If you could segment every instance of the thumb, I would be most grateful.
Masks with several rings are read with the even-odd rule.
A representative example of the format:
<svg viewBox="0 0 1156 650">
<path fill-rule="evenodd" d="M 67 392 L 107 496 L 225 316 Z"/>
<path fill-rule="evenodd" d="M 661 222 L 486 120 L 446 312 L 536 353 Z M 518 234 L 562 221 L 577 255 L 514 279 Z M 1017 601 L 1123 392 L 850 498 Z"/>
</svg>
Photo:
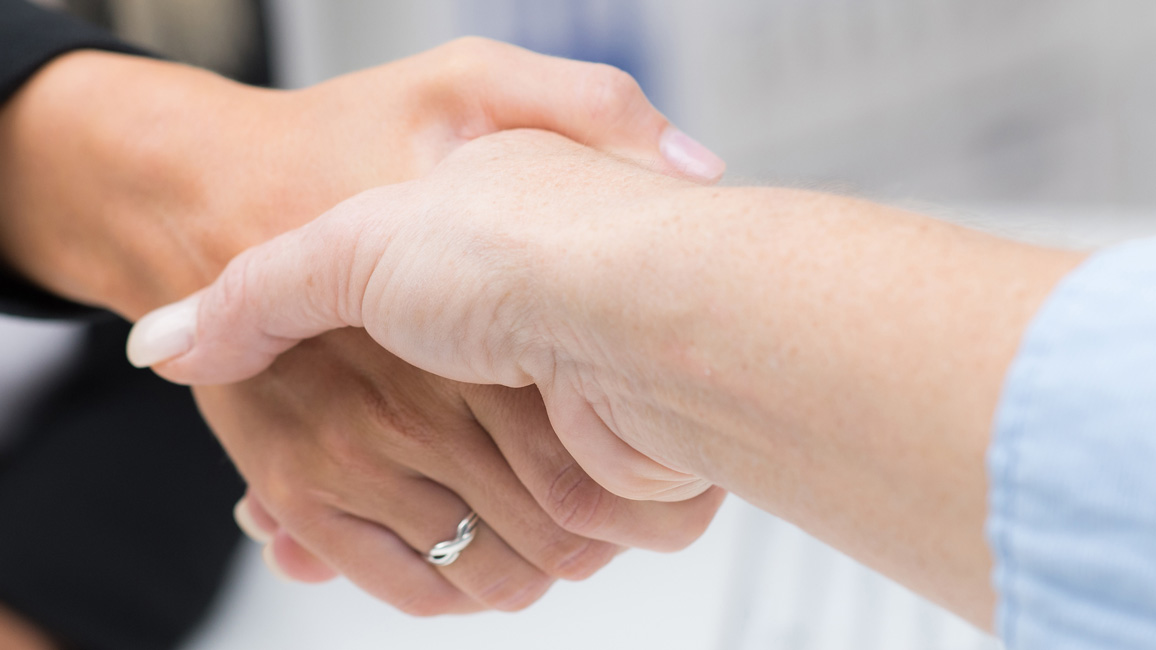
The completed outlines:
<svg viewBox="0 0 1156 650">
<path fill-rule="evenodd" d="M 357 231 L 338 227 L 324 217 L 248 250 L 233 259 L 211 285 L 181 301 L 148 313 L 133 326 L 127 345 L 128 360 L 137 367 L 153 366 L 158 374 L 177 383 L 196 385 L 230 383 L 250 378 L 268 367 L 278 356 L 302 340 L 336 328 L 360 324 L 360 306 L 366 281 L 353 282 L 359 254 L 353 254 Z"/>
<path fill-rule="evenodd" d="M 724 161 L 708 149 L 673 126 L 650 102 L 634 78 L 622 70 L 609 66 L 539 55 L 511 45 L 478 39 L 464 39 L 457 45 L 474 50 L 466 53 L 478 62 L 461 90 L 481 98 L 482 107 L 494 129 L 535 128 L 556 132 L 582 144 L 648 163 L 658 171 L 702 182 L 716 182 L 726 170 Z"/>
</svg>

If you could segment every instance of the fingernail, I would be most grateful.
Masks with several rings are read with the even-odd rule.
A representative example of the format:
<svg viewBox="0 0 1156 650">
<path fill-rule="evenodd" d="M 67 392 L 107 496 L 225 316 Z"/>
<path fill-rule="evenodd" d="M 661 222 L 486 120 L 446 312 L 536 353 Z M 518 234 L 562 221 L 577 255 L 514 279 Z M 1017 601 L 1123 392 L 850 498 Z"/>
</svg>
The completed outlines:
<svg viewBox="0 0 1156 650">
<path fill-rule="evenodd" d="M 262 551 L 262 557 L 269 571 L 277 578 L 283 581 L 292 583 L 295 582 L 280 566 L 275 557 L 273 544 L 270 543 L 265 545 Z"/>
<path fill-rule="evenodd" d="M 251 539 L 256 542 L 264 544 L 270 542 L 273 538 L 272 533 L 265 531 L 257 524 L 250 511 L 248 505 L 248 501 L 245 497 L 236 503 L 234 510 L 234 518 L 239 528 Z"/>
<path fill-rule="evenodd" d="M 666 129 L 660 141 L 660 150 L 664 157 L 673 165 L 686 174 L 706 180 L 715 180 L 722 176 L 726 167 L 725 162 L 703 145 L 676 128 L 672 126 Z"/>
<path fill-rule="evenodd" d="M 127 355 L 131 364 L 139 368 L 148 367 L 183 354 L 191 350 L 195 341 L 195 333 L 200 295 L 198 294 L 158 309 L 142 317 L 131 330 L 127 344 Z"/>
</svg>

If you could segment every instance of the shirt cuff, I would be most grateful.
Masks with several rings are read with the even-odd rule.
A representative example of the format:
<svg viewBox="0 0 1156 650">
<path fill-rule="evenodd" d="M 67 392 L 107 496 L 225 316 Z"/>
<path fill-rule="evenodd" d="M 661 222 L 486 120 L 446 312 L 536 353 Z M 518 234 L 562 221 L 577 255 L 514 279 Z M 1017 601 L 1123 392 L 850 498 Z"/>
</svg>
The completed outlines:
<svg viewBox="0 0 1156 650">
<path fill-rule="evenodd" d="M 993 579 L 998 593 L 997 630 L 1009 650 L 1044 648 L 1052 650 L 1156 647 L 1156 477 L 1156 238 L 1132 242 L 1098 252 L 1060 282 L 1029 326 L 1005 381 L 988 456 L 990 503 L 987 534 L 995 559 Z"/>
</svg>

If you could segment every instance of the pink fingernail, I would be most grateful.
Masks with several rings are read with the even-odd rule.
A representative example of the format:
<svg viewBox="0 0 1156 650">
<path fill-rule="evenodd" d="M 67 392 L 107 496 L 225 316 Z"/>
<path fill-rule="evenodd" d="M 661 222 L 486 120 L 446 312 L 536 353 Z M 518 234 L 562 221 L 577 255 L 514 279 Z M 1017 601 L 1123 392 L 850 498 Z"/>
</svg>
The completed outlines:
<svg viewBox="0 0 1156 650">
<path fill-rule="evenodd" d="M 666 159 L 677 168 L 688 175 L 711 181 L 720 178 L 725 171 L 726 165 L 724 161 L 700 143 L 676 128 L 672 126 L 666 129 L 660 141 L 660 150 Z"/>
</svg>

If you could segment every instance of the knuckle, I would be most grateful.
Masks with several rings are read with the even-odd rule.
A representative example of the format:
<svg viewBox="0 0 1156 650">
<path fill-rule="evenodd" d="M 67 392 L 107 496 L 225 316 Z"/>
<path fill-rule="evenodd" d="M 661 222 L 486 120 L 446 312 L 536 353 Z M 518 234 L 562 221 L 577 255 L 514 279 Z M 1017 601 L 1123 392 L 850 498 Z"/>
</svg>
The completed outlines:
<svg viewBox="0 0 1156 650">
<path fill-rule="evenodd" d="M 282 526 L 299 532 L 312 529 L 319 525 L 322 520 L 317 508 L 319 500 L 317 493 L 298 480 L 287 479 L 283 480 L 274 479 L 266 482 L 264 487 L 265 501 L 267 508 L 276 518 Z"/>
<path fill-rule="evenodd" d="M 444 46 L 446 51 L 459 58 L 475 59 L 489 55 L 499 48 L 500 44 L 496 41 L 480 36 L 467 35 L 455 39 L 449 42 Z"/>
<path fill-rule="evenodd" d="M 576 534 L 585 535 L 597 532 L 609 518 L 614 500 L 575 462 L 571 461 L 558 472 L 548 490 L 545 509 L 553 521 L 565 530 Z"/>
<path fill-rule="evenodd" d="M 335 503 L 336 494 L 326 488 L 333 482 L 325 479 L 329 472 L 315 461 L 310 453 L 307 459 L 298 448 L 288 449 L 269 449 L 263 461 L 263 466 L 256 475 L 250 477 L 250 486 L 252 493 L 259 496 L 260 506 L 282 525 L 300 532 L 324 524 L 327 518 L 329 504 Z"/>
<path fill-rule="evenodd" d="M 459 91 L 462 87 L 475 79 L 477 75 L 495 55 L 499 47 L 499 43 L 482 37 L 472 36 L 464 36 L 456 39 L 439 48 L 439 55 L 435 68 L 439 73 L 430 77 L 434 80 L 433 89 L 442 93 L 453 93 Z"/>
<path fill-rule="evenodd" d="M 299 481 L 290 479 L 293 474 L 292 469 L 285 466 L 281 459 L 276 457 L 271 459 L 259 480 L 250 482 L 259 487 L 261 502 L 267 511 L 281 519 L 299 507 L 300 499 Z"/>
<path fill-rule="evenodd" d="M 359 392 L 360 407 L 368 421 L 367 430 L 375 432 L 375 444 L 381 448 L 387 457 L 404 457 L 413 452 L 428 454 L 439 447 L 441 439 L 432 423 L 423 417 L 393 391 L 386 391 L 371 385 L 365 385 Z"/>
<path fill-rule="evenodd" d="M 637 105 L 637 101 L 643 94 L 636 80 L 629 74 L 622 70 L 606 64 L 595 64 L 590 67 L 584 88 L 584 101 L 594 123 L 614 124 L 628 117 Z"/>
<path fill-rule="evenodd" d="M 284 471 L 273 471 L 267 475 L 262 485 L 263 503 L 270 511 L 284 517 L 297 510 L 303 499 L 303 491 L 300 485 L 300 481 L 290 478 L 293 473 Z"/>
<path fill-rule="evenodd" d="M 349 482 L 382 474 L 384 469 L 376 460 L 372 445 L 366 443 L 365 436 L 358 431 L 356 427 L 344 426 L 326 426 L 318 430 L 312 441 L 312 455 L 316 466 L 323 468 L 324 475 L 334 481 Z"/>
</svg>

